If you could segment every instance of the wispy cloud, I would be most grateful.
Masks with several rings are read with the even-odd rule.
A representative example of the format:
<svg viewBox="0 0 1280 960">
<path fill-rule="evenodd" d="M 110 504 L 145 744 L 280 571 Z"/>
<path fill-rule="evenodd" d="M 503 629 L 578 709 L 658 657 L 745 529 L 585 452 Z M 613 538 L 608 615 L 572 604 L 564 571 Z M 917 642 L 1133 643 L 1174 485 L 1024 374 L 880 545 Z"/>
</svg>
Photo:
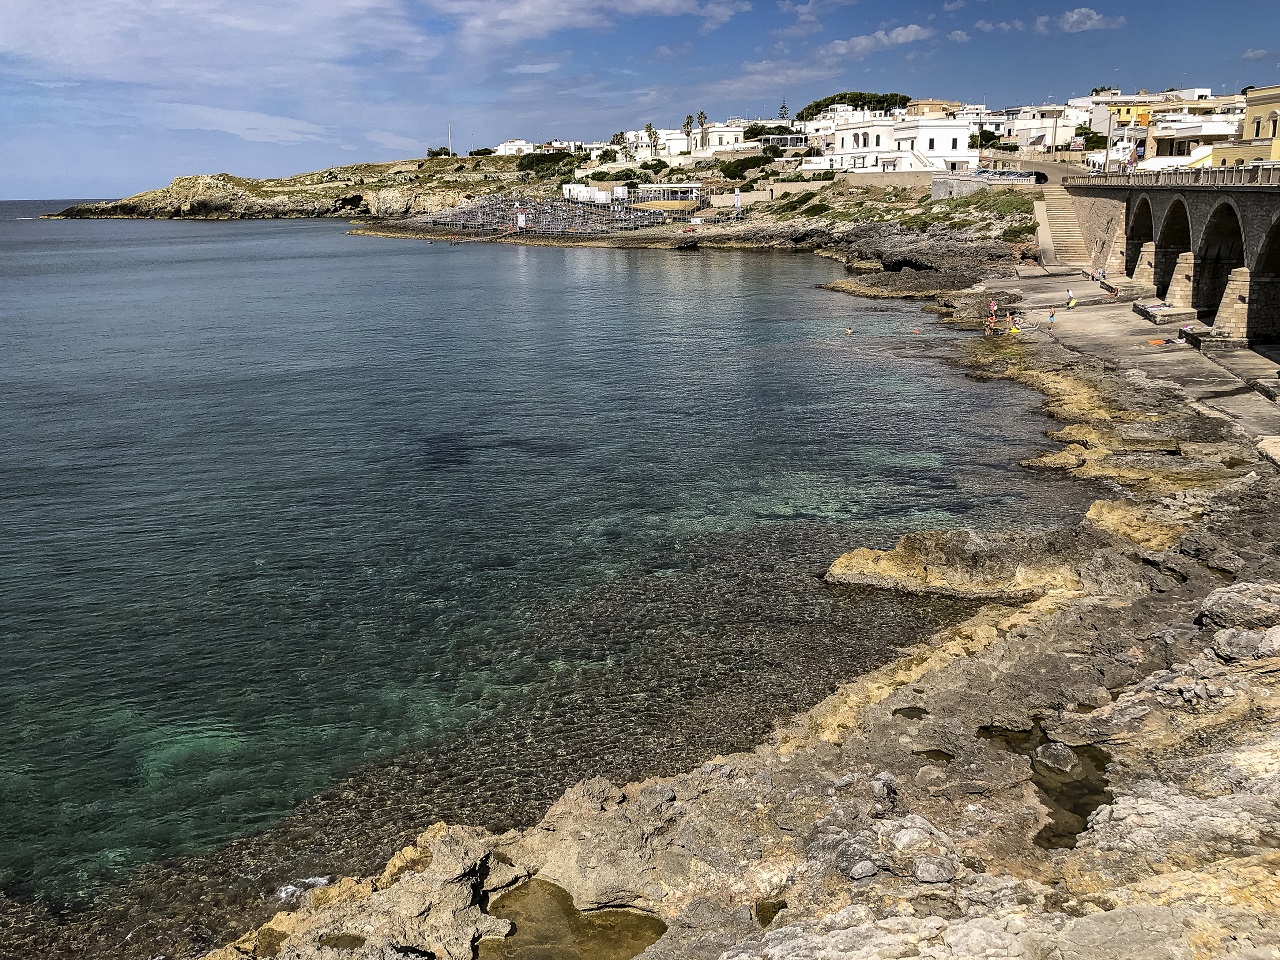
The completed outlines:
<svg viewBox="0 0 1280 960">
<path fill-rule="evenodd" d="M 655 48 L 652 53 L 652 59 L 657 60 L 670 60 L 689 55 L 693 52 L 694 48 L 692 43 L 687 42 L 675 46 L 664 44 Z"/>
<path fill-rule="evenodd" d="M 425 150 L 426 145 L 420 141 L 405 137 L 386 131 L 368 131 L 363 134 L 364 138 L 368 141 L 388 149 L 402 151 L 407 155 L 416 156 L 421 155 Z"/>
<path fill-rule="evenodd" d="M 1042 16 L 1036 18 L 1035 28 L 1038 33 L 1047 34 L 1052 32 L 1075 33 L 1095 30 L 1124 28 L 1127 19 L 1123 16 L 1104 16 L 1094 9 L 1086 7 L 1080 7 L 1065 12 L 1056 17 Z"/>
<path fill-rule="evenodd" d="M 505 69 L 507 73 L 518 74 L 542 74 L 549 73 L 559 68 L 562 64 L 555 62 L 545 62 L 543 63 L 528 63 L 516 65 Z"/>
<path fill-rule="evenodd" d="M 952 2 L 944 3 L 942 9 L 946 12 L 953 12 L 962 8 L 966 5 L 966 0 L 952 0 Z"/>
<path fill-rule="evenodd" d="M 997 30 L 1004 32 L 1017 31 L 1024 31 L 1027 27 L 1026 23 L 1019 19 L 1007 21 L 992 22 L 984 19 L 980 19 L 974 23 L 975 29 L 986 33 L 990 33 Z"/>
<path fill-rule="evenodd" d="M 248 141 L 281 144 L 326 139 L 331 135 L 327 128 L 303 120 L 249 111 L 228 109 L 181 103 L 159 103 L 149 109 L 153 119 L 169 129 L 204 130 L 224 132 Z"/>
<path fill-rule="evenodd" d="M 820 32 L 825 28 L 821 17 L 840 8 L 854 5 L 858 0 L 809 0 L 800 4 L 792 0 L 778 0 L 778 7 L 784 14 L 793 14 L 796 20 L 790 25 L 775 31 L 774 35 L 798 37 Z"/>
<path fill-rule="evenodd" d="M 948 39 L 958 43 L 966 43 L 970 41 L 970 37 L 969 34 L 962 30 L 956 30 L 948 33 Z"/>
<path fill-rule="evenodd" d="M 1265 59 L 1270 56 L 1269 52 L 1265 49 L 1247 49 L 1242 55 L 1242 59 L 1254 61 Z"/>
</svg>

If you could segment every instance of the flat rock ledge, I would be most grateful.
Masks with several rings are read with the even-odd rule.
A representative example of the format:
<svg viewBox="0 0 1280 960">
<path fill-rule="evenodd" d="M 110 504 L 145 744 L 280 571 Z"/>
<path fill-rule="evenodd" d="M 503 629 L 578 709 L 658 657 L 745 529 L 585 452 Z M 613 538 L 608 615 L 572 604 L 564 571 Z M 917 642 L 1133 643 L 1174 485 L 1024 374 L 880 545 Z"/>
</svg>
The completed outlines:
<svg viewBox="0 0 1280 960">
<path fill-rule="evenodd" d="M 532 876 L 564 889 L 578 909 L 622 908 L 662 919 L 666 931 L 638 955 L 647 960 L 799 960 L 1012 957 L 1064 960 L 1271 958 L 1280 955 L 1280 516 L 1280 477 L 1227 422 L 1199 417 L 1173 389 L 1044 349 L 1034 354 L 979 344 L 968 362 L 976 375 L 1032 382 L 1064 425 L 1054 442 L 1083 452 L 1040 467 L 1105 482 L 1114 493 L 1075 527 L 1031 536 L 957 531 L 911 535 L 889 551 L 854 550 L 831 566 L 832 581 L 992 598 L 976 615 L 834 693 L 750 752 L 716 758 L 685 774 L 621 786 L 599 779 L 576 784 L 530 829 L 498 835 L 463 826 L 435 824 L 373 877 L 343 879 L 308 891 L 268 923 L 209 956 L 218 960 L 263 957 L 318 960 L 527 956 L 502 950 L 511 925 L 492 913 L 493 899 Z M 538 957 L 585 956 L 568 940 Z"/>
</svg>

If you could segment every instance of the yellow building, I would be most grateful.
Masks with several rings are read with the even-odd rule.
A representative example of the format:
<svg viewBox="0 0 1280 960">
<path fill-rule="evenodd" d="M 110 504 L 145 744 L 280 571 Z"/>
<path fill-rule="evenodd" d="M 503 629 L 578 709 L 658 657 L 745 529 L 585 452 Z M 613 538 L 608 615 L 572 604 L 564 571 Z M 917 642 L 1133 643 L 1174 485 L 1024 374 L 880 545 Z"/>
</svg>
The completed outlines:
<svg viewBox="0 0 1280 960">
<path fill-rule="evenodd" d="M 917 99 L 909 102 L 906 108 L 906 115 L 910 117 L 925 117 L 940 116 L 962 108 L 963 104 L 959 102 L 937 99 Z"/>
<path fill-rule="evenodd" d="M 1243 123 L 1238 139 L 1215 145 L 1208 164 L 1216 167 L 1227 166 L 1242 166 L 1259 161 L 1280 161 L 1280 84 L 1271 86 L 1250 88 L 1245 91 L 1245 107 Z"/>
</svg>

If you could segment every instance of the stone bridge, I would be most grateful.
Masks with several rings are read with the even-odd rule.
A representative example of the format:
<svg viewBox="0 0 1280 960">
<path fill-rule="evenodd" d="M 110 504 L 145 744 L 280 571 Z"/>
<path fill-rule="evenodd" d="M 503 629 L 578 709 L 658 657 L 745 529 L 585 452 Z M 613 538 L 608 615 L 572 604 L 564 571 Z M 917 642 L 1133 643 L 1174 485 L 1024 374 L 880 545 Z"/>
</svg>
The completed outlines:
<svg viewBox="0 0 1280 960">
<path fill-rule="evenodd" d="M 1125 276 L 1143 292 L 1161 298 L 1178 318 L 1196 319 L 1212 327 L 1211 339 L 1222 346 L 1280 342 L 1280 164 L 1110 176 L 1070 177 L 1062 182 L 1075 205 L 1077 217 L 1095 269 L 1105 268 L 1109 279 Z"/>
</svg>

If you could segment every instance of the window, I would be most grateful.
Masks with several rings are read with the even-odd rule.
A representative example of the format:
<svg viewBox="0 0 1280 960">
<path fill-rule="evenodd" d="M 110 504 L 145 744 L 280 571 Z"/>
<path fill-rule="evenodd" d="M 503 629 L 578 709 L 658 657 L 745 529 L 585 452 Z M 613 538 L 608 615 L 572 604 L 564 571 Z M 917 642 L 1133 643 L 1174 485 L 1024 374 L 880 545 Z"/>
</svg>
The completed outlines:
<svg viewBox="0 0 1280 960">
<path fill-rule="evenodd" d="M 1262 120 L 1260 116 L 1254 120 L 1254 131 L 1253 135 L 1255 139 L 1261 137 L 1261 128 Z"/>
<path fill-rule="evenodd" d="M 845 146 L 845 138 L 841 136 L 840 143 L 840 150 L 844 152 Z"/>
<path fill-rule="evenodd" d="M 718 144 L 716 144 L 721 146 L 724 145 L 724 138 L 722 135 L 718 136 Z"/>
<path fill-rule="evenodd" d="M 1280 118 L 1273 116 L 1270 122 L 1270 135 L 1273 139 L 1277 137 L 1278 126 L 1280 126 Z"/>
<path fill-rule="evenodd" d="M 928 143 L 928 148 L 931 152 L 935 147 L 935 142 L 934 138 L 929 138 Z"/>
<path fill-rule="evenodd" d="M 958 149 L 958 138 L 952 138 L 951 144 L 951 148 L 953 151 Z"/>
<path fill-rule="evenodd" d="M 881 137 L 878 133 L 875 137 L 875 146 L 878 147 L 881 145 Z"/>
</svg>

